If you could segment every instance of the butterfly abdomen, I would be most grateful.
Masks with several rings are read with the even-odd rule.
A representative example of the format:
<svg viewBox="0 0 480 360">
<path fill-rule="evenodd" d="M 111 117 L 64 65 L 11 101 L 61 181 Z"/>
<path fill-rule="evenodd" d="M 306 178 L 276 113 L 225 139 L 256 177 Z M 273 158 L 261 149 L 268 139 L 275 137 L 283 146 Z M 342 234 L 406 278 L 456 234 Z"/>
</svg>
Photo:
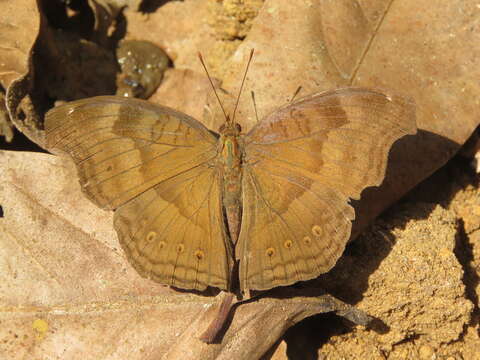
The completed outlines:
<svg viewBox="0 0 480 360">
<path fill-rule="evenodd" d="M 242 153 L 243 151 L 237 135 L 225 135 L 221 137 L 221 163 L 223 170 L 223 193 L 222 200 L 225 211 L 228 229 L 233 245 L 237 241 L 240 229 L 242 205 L 241 203 L 242 193 Z"/>
</svg>

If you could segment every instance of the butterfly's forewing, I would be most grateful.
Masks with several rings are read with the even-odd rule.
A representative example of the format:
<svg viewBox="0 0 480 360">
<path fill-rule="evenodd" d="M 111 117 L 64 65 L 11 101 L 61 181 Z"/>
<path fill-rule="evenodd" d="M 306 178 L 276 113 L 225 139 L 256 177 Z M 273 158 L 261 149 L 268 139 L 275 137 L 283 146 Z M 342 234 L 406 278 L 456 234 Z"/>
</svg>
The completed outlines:
<svg viewBox="0 0 480 360">
<path fill-rule="evenodd" d="M 188 289 L 203 290 L 209 285 L 225 289 L 229 286 L 229 271 L 230 252 L 227 248 L 220 200 L 221 180 L 211 162 L 216 156 L 216 138 L 202 124 L 186 115 L 165 107 L 156 106 L 145 101 L 104 96 L 72 102 L 53 109 L 46 116 L 47 146 L 68 153 L 75 161 L 83 190 L 92 201 L 103 208 L 115 209 L 115 228 L 128 259 L 140 274 L 162 283 Z"/>
<path fill-rule="evenodd" d="M 47 148 L 62 150 L 70 155 L 77 166 L 82 188 L 88 198 L 104 209 L 114 209 L 146 190 L 162 181 L 208 161 L 216 156 L 216 138 L 200 123 L 187 115 L 168 108 L 155 105 L 146 101 L 108 96 L 101 96 L 68 103 L 53 109 L 46 114 Z"/>
<path fill-rule="evenodd" d="M 242 290 L 263 290 L 313 278 L 329 270 L 341 255 L 350 235 L 354 211 L 348 202 L 350 198 L 358 199 L 363 189 L 370 186 L 378 186 L 383 181 L 390 147 L 399 137 L 416 132 L 414 104 L 396 95 L 386 95 L 378 91 L 356 88 L 345 88 L 310 96 L 293 104 L 280 109 L 259 123 L 245 137 L 245 159 L 243 181 L 243 214 L 241 231 L 235 256 L 240 260 L 240 281 Z"/>
</svg>

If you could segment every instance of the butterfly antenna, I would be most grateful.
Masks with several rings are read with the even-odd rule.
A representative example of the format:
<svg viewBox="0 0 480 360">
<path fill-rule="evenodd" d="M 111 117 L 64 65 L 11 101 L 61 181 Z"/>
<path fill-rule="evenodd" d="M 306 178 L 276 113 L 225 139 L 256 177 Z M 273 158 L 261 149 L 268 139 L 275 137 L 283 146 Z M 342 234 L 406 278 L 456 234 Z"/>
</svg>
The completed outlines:
<svg viewBox="0 0 480 360">
<path fill-rule="evenodd" d="M 215 95 L 218 101 L 227 122 L 229 122 L 230 121 L 228 116 L 219 97 L 212 80 L 210 76 L 204 61 L 202 56 L 200 52 L 199 51 L 198 56 L 203 67 L 207 75 L 209 81 L 211 85 Z"/>
<path fill-rule="evenodd" d="M 301 90 L 302 88 L 302 86 L 299 86 L 296 90 L 294 94 L 289 102 L 292 103 Z"/>
<path fill-rule="evenodd" d="M 253 102 L 255 114 L 257 123 L 259 122 L 258 114 L 257 112 L 257 108 L 256 104 L 254 91 L 251 91 L 252 102 Z"/>
<path fill-rule="evenodd" d="M 254 53 L 254 49 L 251 49 L 251 50 L 248 62 L 246 68 L 239 91 L 237 98 L 237 99 L 233 113 L 232 118 L 232 123 L 233 123 L 235 118 L 235 114 L 237 109 L 240 97 L 248 71 Z"/>
</svg>

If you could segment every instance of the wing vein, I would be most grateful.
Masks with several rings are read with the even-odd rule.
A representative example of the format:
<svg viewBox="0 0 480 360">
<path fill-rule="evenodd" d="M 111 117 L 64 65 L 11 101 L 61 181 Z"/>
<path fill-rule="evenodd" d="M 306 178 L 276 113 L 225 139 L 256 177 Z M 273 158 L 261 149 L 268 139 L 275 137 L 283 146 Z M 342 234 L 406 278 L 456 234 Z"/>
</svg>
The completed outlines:
<svg viewBox="0 0 480 360">
<path fill-rule="evenodd" d="M 329 201 L 325 200 L 321 196 L 311 189 L 308 188 L 292 180 L 285 176 L 279 175 L 261 168 L 256 169 L 262 171 L 272 176 L 276 177 L 281 178 L 290 183 L 299 187 L 305 191 L 310 192 L 323 203 L 327 205 L 325 209 L 329 209 L 329 207 L 334 208 L 341 213 L 345 220 L 350 221 L 341 210 Z M 330 188 L 326 187 L 327 189 L 333 193 L 335 193 L 335 191 Z M 309 180 L 313 182 L 310 178 Z M 330 214 L 334 215 L 333 213 Z M 336 228 L 335 231 L 337 232 Z M 291 197 L 290 200 L 292 200 Z"/>
<path fill-rule="evenodd" d="M 115 197 L 111 199 L 109 204 L 122 197 L 124 194 L 144 185 L 144 184 L 153 180 L 162 174 L 157 174 L 145 180 L 141 183 L 127 189 L 122 193 Z M 125 173 L 145 164 L 146 163 L 141 164 L 136 166 L 125 170 L 111 177 L 95 183 L 90 184 L 87 177 L 84 186 L 86 189 L 86 187 L 100 184 L 106 181 L 114 178 Z M 162 182 L 170 179 L 192 169 L 205 164 L 214 159 L 213 157 L 180 173 L 176 174 L 171 177 L 164 180 Z M 182 163 L 175 167 L 175 169 L 180 167 L 189 161 Z M 148 160 L 150 161 L 154 159 L 153 158 Z"/>
<path fill-rule="evenodd" d="M 278 217 L 283 224 L 285 228 L 290 234 L 292 238 L 295 238 L 295 234 L 293 230 L 283 217 L 265 198 L 263 192 L 259 187 L 259 185 L 255 179 L 249 171 L 249 176 L 251 180 L 254 185 L 255 190 L 260 196 L 265 206 L 272 211 L 269 212 L 271 221 L 272 219 L 271 215 L 274 214 Z M 280 249 L 281 249 L 281 243 L 278 247 L 279 252 L 282 259 L 282 263 L 285 263 L 283 253 Z M 293 262 L 297 278 L 300 279 L 297 266 L 295 262 Z M 285 275 L 285 279 L 289 278 L 288 277 L 286 266 L 284 266 Z M 273 274 L 275 274 L 272 267 Z M 285 236 L 285 233 L 281 234 Z"/>
</svg>

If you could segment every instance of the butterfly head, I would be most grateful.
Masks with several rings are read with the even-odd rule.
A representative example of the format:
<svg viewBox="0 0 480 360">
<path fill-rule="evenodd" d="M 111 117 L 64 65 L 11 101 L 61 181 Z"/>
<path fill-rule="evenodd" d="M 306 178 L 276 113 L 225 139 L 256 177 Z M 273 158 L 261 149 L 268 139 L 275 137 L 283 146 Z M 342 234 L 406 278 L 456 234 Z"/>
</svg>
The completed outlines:
<svg viewBox="0 0 480 360">
<path fill-rule="evenodd" d="M 207 68 L 200 52 L 198 55 L 201 63 L 206 73 L 215 95 L 225 117 L 225 123 L 219 128 L 219 132 L 223 138 L 230 137 L 235 137 L 240 135 L 241 131 L 241 126 L 235 122 L 235 116 L 236 112 L 239 102 L 240 97 L 245 81 L 249 66 L 253 57 L 254 49 L 251 49 L 250 54 L 244 75 L 242 80 L 232 116 L 227 114 L 219 97 L 216 90 Z"/>
<path fill-rule="evenodd" d="M 242 129 L 241 128 L 240 124 L 230 121 L 228 117 L 227 116 L 227 121 L 223 124 L 220 127 L 218 132 L 223 136 L 225 137 L 232 136 L 236 136 L 240 135 Z"/>
</svg>

